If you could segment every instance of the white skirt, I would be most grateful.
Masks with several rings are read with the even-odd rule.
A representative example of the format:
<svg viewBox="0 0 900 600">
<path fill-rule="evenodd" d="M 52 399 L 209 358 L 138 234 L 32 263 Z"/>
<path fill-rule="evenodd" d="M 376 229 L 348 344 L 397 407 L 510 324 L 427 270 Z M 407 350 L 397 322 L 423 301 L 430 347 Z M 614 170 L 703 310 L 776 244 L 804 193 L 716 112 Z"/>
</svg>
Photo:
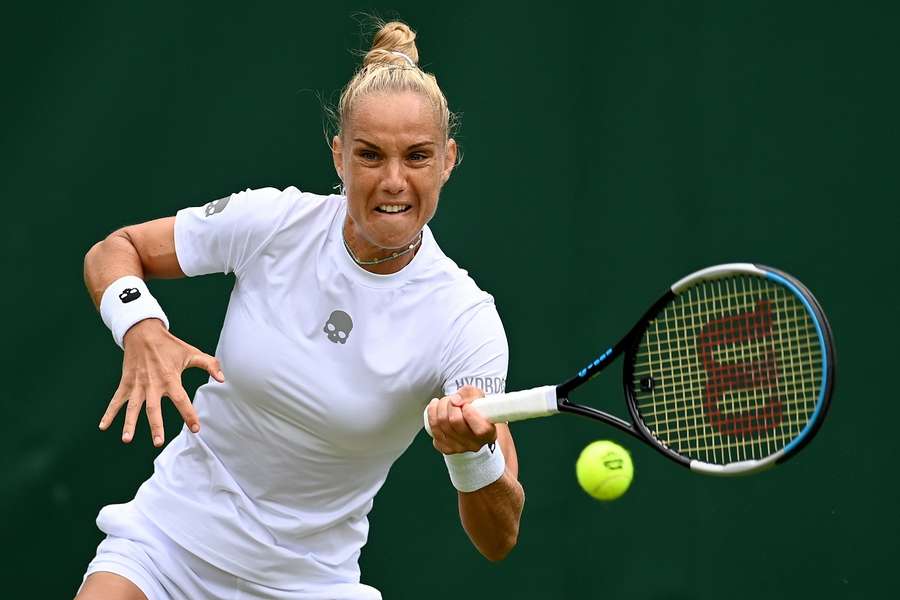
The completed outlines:
<svg viewBox="0 0 900 600">
<path fill-rule="evenodd" d="M 374 588 L 360 583 L 339 583 L 306 591 L 284 590 L 260 585 L 235 576 L 214 566 L 179 546 L 131 504 L 106 507 L 98 519 L 98 525 L 109 534 L 98 546 L 96 556 L 89 564 L 83 579 L 96 572 L 111 572 L 126 578 L 137 586 L 149 600 L 380 600 L 382 595 Z"/>
</svg>

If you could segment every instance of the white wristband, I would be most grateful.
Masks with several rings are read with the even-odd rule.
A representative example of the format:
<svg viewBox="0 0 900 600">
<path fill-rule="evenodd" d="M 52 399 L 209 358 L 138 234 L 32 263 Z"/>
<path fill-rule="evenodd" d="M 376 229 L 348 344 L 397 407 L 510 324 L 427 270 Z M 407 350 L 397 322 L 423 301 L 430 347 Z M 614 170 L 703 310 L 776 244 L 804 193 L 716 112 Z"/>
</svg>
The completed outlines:
<svg viewBox="0 0 900 600">
<path fill-rule="evenodd" d="M 476 452 L 466 452 L 444 456 L 452 484 L 458 490 L 462 492 L 471 492 L 482 488 L 498 480 L 505 471 L 505 459 L 499 444 L 492 444 L 493 450 L 487 445 Z"/>
<path fill-rule="evenodd" d="M 156 299 L 151 295 L 145 283 L 140 277 L 130 275 L 119 278 L 107 287 L 102 296 L 100 306 L 100 312 L 103 321 L 111 331 L 114 339 L 119 346 L 123 348 L 123 339 L 128 329 L 138 322 L 148 318 L 156 318 L 161 320 L 168 330 L 169 321 Z"/>
</svg>

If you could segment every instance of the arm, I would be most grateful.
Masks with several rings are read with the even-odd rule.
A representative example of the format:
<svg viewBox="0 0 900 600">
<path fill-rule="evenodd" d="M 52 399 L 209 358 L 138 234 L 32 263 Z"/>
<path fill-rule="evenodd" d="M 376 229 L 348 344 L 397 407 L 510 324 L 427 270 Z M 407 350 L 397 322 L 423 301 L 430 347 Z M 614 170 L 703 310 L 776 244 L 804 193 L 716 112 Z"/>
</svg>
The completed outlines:
<svg viewBox="0 0 900 600">
<path fill-rule="evenodd" d="M 508 426 L 501 424 L 493 425 L 468 404 L 484 395 L 482 391 L 470 386 L 465 386 L 456 393 L 433 402 L 429 406 L 429 422 L 434 438 L 434 447 L 445 455 L 478 450 L 486 444 L 497 442 L 500 446 L 506 462 L 504 473 L 494 482 L 473 492 L 457 492 L 461 523 L 473 544 L 488 560 L 496 561 L 504 559 L 516 544 L 524 501 L 524 491 L 518 480 L 518 462 L 514 444 Z"/>
<path fill-rule="evenodd" d="M 524 503 L 524 490 L 518 479 L 518 466 L 515 448 L 508 426 L 497 425 L 497 443 L 501 446 L 506 462 L 506 471 L 496 482 L 473 492 L 457 492 L 460 518 L 464 529 L 472 542 L 487 559 L 493 561 L 503 560 L 517 542 L 520 520 Z"/>
<path fill-rule="evenodd" d="M 127 405 L 122 441 L 131 442 L 141 407 L 145 405 L 154 445 L 160 447 L 165 439 L 161 409 L 161 398 L 167 395 L 173 402 L 191 431 L 199 432 L 200 423 L 188 396 L 181 383 L 181 373 L 188 367 L 202 367 L 219 381 L 225 381 L 217 360 L 172 335 L 160 320 L 152 318 L 138 322 L 129 329 L 124 338 L 124 359 L 120 383 L 99 424 L 101 431 L 108 428 L 123 405 Z M 174 228 L 175 218 L 170 217 L 120 229 L 92 247 L 85 256 L 84 267 L 85 284 L 95 306 L 99 309 L 104 291 L 113 282 L 126 275 L 134 275 L 143 279 L 184 277 L 175 254 Z"/>
<path fill-rule="evenodd" d="M 100 301 L 105 290 L 112 282 L 126 275 L 134 275 L 146 280 L 154 278 L 169 279 L 185 277 L 176 258 L 175 250 L 174 229 L 175 217 L 169 217 L 119 229 L 105 239 L 95 244 L 86 254 L 84 264 L 84 277 L 86 286 L 95 306 L 99 309 Z"/>
</svg>

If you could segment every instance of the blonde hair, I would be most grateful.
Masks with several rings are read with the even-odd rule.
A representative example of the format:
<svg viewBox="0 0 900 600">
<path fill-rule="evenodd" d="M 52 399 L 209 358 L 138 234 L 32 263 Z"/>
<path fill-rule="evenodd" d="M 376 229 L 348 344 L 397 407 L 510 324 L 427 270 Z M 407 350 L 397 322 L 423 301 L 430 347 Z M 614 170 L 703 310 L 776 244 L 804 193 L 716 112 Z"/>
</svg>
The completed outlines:
<svg viewBox="0 0 900 600">
<path fill-rule="evenodd" d="M 419 55 L 415 42 L 416 34 L 407 24 L 397 21 L 385 23 L 375 19 L 375 24 L 378 29 L 374 36 L 371 49 L 364 56 L 362 65 L 342 91 L 337 110 L 337 135 L 342 136 L 357 101 L 364 96 L 371 94 L 408 91 L 418 93 L 428 100 L 432 106 L 445 140 L 451 136 L 457 118 L 448 110 L 448 103 L 433 74 L 425 72 L 418 67 Z"/>
</svg>

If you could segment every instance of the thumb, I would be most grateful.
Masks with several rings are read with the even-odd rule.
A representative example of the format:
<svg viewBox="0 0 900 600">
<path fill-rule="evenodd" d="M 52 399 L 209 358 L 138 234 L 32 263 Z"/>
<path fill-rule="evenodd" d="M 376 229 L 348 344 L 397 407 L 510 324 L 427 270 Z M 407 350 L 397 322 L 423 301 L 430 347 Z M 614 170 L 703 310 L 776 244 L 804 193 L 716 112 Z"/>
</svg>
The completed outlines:
<svg viewBox="0 0 900 600">
<path fill-rule="evenodd" d="M 215 379 L 221 383 L 225 381 L 224 373 L 222 372 L 219 361 L 214 357 L 199 351 L 190 355 L 184 368 L 190 368 L 192 367 L 204 369 Z"/>
<path fill-rule="evenodd" d="M 480 389 L 471 385 L 465 385 L 457 390 L 456 394 L 453 395 L 460 398 L 460 402 L 454 402 L 454 405 L 459 406 L 470 403 L 477 399 L 485 396 L 484 392 Z"/>
</svg>

